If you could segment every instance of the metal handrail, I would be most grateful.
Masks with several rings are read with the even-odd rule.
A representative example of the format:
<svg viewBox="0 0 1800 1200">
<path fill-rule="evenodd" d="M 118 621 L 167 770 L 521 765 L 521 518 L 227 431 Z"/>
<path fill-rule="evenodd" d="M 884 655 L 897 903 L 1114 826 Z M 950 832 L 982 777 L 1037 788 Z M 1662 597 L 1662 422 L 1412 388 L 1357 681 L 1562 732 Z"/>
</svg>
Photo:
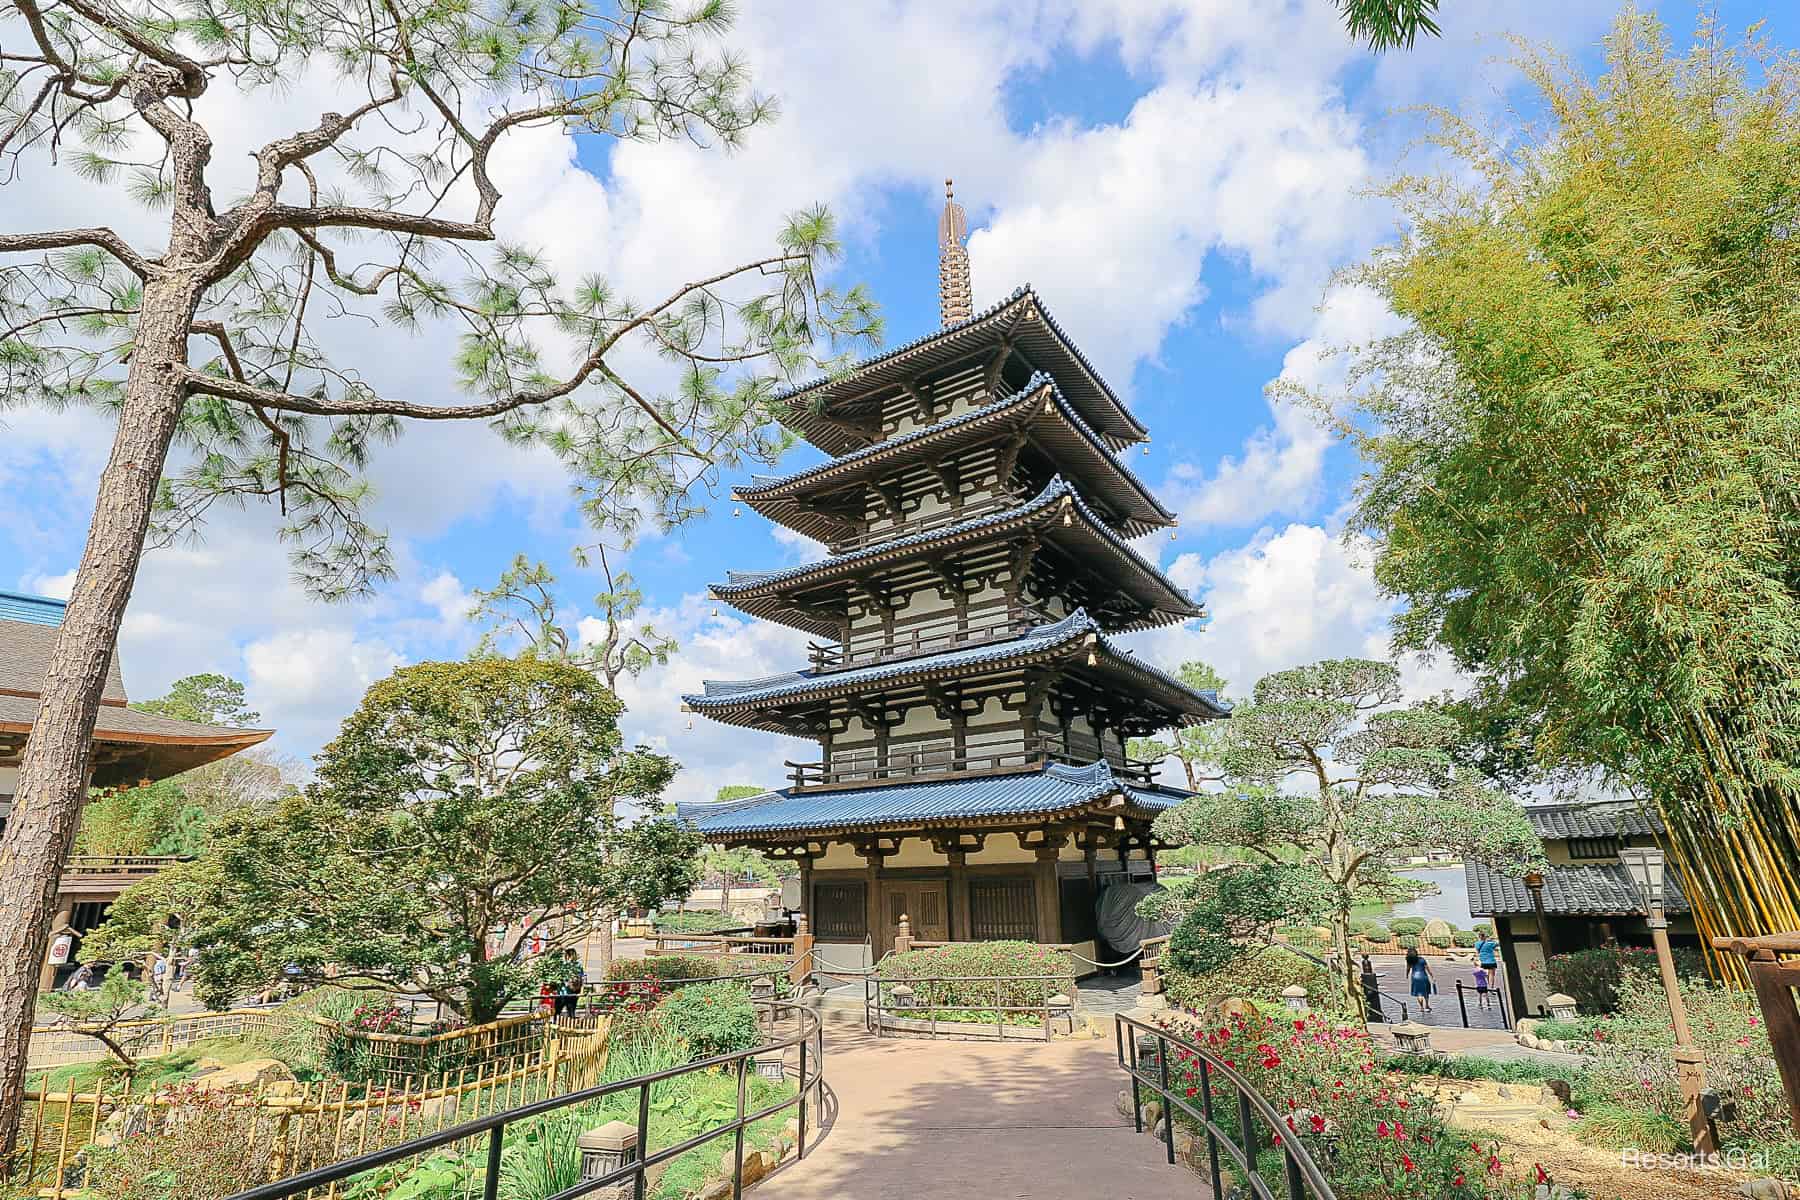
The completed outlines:
<svg viewBox="0 0 1800 1200">
<path fill-rule="evenodd" d="M 1253 1118 L 1259 1119 L 1277 1136 L 1285 1167 L 1285 1189 L 1288 1200 L 1335 1200 L 1335 1193 L 1325 1175 L 1283 1117 L 1249 1080 L 1209 1049 L 1161 1028 L 1119 1013 L 1114 1017 L 1118 1065 L 1131 1076 L 1134 1129 L 1143 1132 L 1142 1089 L 1148 1086 L 1162 1101 L 1165 1115 L 1178 1108 L 1206 1130 L 1211 1182 L 1214 1196 L 1225 1196 L 1220 1165 L 1221 1151 L 1241 1171 L 1254 1200 L 1278 1200 L 1255 1168 L 1259 1150 Z M 1171 1086 L 1169 1078 L 1169 1046 L 1177 1046 L 1200 1063 L 1199 1109 Z M 1222 1076 L 1235 1093 L 1240 1144 L 1214 1120 L 1213 1075 Z M 1155 1075 L 1140 1064 L 1138 1035 L 1128 1031 L 1141 1031 L 1157 1040 Z M 1163 1123 L 1167 1162 L 1175 1164 L 1174 1121 L 1167 1114 Z"/>
<path fill-rule="evenodd" d="M 551 1112 L 633 1090 L 638 1091 L 637 1154 L 633 1160 L 608 1173 L 582 1181 L 547 1200 L 573 1200 L 630 1179 L 636 1200 L 645 1200 L 648 1170 L 723 1136 L 734 1134 L 733 1198 L 741 1195 L 745 1132 L 750 1125 L 789 1108 L 798 1107 L 797 1160 L 805 1157 L 807 1096 L 810 1091 L 818 1104 L 823 1083 L 823 1026 L 817 1014 L 790 1002 L 759 1002 L 759 1006 L 799 1014 L 800 1031 L 785 1039 L 628 1079 L 598 1085 L 464 1122 L 440 1131 L 236 1193 L 227 1200 L 283 1200 L 346 1181 L 356 1175 L 486 1134 L 488 1141 L 482 1194 L 485 1200 L 497 1200 L 506 1126 Z M 646 1156 L 649 1131 L 651 1086 L 685 1074 L 733 1067 L 737 1077 L 737 1112 L 730 1121 Z M 799 1085 L 794 1096 L 752 1112 L 747 1110 L 747 1067 L 755 1058 L 799 1046 Z M 814 1069 L 808 1076 L 809 1048 Z"/>
<path fill-rule="evenodd" d="M 882 977 L 872 974 L 865 978 L 865 1028 L 879 1038 L 884 1035 L 883 1013 L 897 1013 L 904 1019 L 929 1020 L 931 1037 L 937 1036 L 939 1017 L 905 1016 L 915 1009 L 886 1003 L 881 994 L 882 987 L 938 983 L 994 983 L 996 1001 L 1002 984 L 1040 982 L 1067 983 L 1070 992 L 1074 991 L 1075 975 L 1071 972 L 1037 975 L 1005 976 L 975 976 L 947 975 Z M 1008 1005 L 975 1003 L 927 1004 L 923 1010 L 933 1014 L 937 1008 L 950 1008 L 972 1012 L 993 1013 L 996 1036 L 1004 1039 L 1007 1013 L 1029 1013 L 1037 1015 L 1045 1040 L 1051 1038 L 1053 1021 L 1066 1018 L 1071 1034 L 1074 1027 L 1074 996 L 1068 996 L 1069 1004 L 1065 1009 L 1050 1005 L 1052 996 L 1048 994 L 1042 1002 L 1034 1005 Z M 977 1024 L 973 1022 L 952 1022 L 964 1026 Z"/>
</svg>

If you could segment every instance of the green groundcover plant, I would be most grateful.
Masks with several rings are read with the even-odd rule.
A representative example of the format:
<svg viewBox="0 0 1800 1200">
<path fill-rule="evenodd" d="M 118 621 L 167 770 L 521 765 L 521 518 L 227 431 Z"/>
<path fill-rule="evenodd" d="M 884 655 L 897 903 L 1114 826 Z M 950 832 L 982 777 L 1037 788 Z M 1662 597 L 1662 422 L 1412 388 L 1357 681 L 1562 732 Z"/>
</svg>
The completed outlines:
<svg viewBox="0 0 1800 1200">
<path fill-rule="evenodd" d="M 1608 1146 L 1646 1130 L 1667 1130 L 1679 1149 L 1688 1141 L 1682 1100 L 1672 1054 L 1674 1038 L 1660 979 L 1630 970 L 1620 977 L 1617 1014 L 1595 1024 L 1584 1047 L 1586 1066 L 1575 1081 L 1574 1102 L 1585 1118 L 1582 1133 Z M 1698 980 L 1684 980 L 1681 989 L 1695 1041 L 1706 1062 L 1707 1086 L 1729 1105 L 1718 1126 L 1723 1145 L 1768 1154 L 1770 1169 L 1791 1177 L 1800 1172 L 1800 1148 L 1793 1139 L 1786 1103 L 1768 1036 L 1753 995 Z"/>
</svg>

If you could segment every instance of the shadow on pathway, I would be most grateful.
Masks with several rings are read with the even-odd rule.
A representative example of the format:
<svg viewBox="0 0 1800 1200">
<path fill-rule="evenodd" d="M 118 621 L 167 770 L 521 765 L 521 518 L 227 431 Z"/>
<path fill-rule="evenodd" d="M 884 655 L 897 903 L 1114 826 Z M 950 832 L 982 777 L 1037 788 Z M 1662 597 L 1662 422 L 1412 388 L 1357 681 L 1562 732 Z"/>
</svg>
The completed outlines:
<svg viewBox="0 0 1800 1200">
<path fill-rule="evenodd" d="M 758 1200 L 914 1200 L 919 1197 L 1032 1198 L 1036 1200 L 1157 1200 L 1208 1196 L 1210 1191 L 1195 1173 L 1163 1161 L 1161 1143 L 1133 1132 L 1131 1121 L 1116 1112 L 1115 1099 L 1122 1080 L 1111 1041 L 1091 1040 L 997 1046 L 971 1042 L 877 1039 L 856 1028 L 826 1026 L 825 1076 L 831 1092 L 824 1132 L 804 1161 L 790 1161 L 755 1190 Z"/>
</svg>

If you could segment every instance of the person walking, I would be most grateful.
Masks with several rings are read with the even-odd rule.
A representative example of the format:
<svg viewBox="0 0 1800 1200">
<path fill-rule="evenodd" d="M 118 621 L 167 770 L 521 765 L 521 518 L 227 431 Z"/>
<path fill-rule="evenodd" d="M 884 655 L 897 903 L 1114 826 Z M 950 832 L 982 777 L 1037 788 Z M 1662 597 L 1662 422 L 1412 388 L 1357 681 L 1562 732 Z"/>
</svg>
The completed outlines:
<svg viewBox="0 0 1800 1200">
<path fill-rule="evenodd" d="M 1408 949 L 1406 957 L 1406 962 L 1410 985 L 1410 993 L 1419 1003 L 1422 1012 L 1429 1014 L 1432 1010 L 1431 998 L 1435 990 L 1435 982 L 1426 959 L 1414 950 Z"/>
<path fill-rule="evenodd" d="M 585 983 L 585 970 L 577 952 L 574 948 L 566 948 L 563 953 L 559 986 L 556 999 L 555 1015 L 574 1015 Z"/>
</svg>

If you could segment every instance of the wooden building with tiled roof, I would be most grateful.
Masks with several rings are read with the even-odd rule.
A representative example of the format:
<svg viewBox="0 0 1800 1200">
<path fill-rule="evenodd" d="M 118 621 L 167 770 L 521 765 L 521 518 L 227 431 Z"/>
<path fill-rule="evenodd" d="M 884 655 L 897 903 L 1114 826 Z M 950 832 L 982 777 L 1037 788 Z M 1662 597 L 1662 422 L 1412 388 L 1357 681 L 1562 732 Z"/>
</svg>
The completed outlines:
<svg viewBox="0 0 1800 1200">
<path fill-rule="evenodd" d="M 884 952 L 903 913 L 920 940 L 1026 939 L 1100 950 L 1094 914 L 1100 895 L 1112 882 L 1151 872 L 1153 818 L 1188 794 L 1156 783 L 1152 766 L 1128 758 L 1128 739 L 1227 715 L 1217 695 L 1195 691 L 1124 649 L 1115 635 L 1204 617 L 1203 609 L 1130 544 L 1176 520 L 1122 458 L 1148 435 L 1028 288 L 981 313 L 969 313 L 965 219 L 952 198 L 940 223 L 944 328 L 831 377 L 785 392 L 791 426 L 831 458 L 782 477 L 758 477 L 735 492 L 739 503 L 826 546 L 823 560 L 781 570 L 729 573 L 712 595 L 750 615 L 814 635 L 808 666 L 761 680 L 713 681 L 683 701 L 696 715 L 814 742 L 816 752 L 787 763 L 789 786 L 747 799 L 682 809 L 711 842 L 754 847 L 801 863 L 802 904 L 820 941 Z"/>
<path fill-rule="evenodd" d="M 1548 992 L 1543 972 L 1547 939 L 1549 953 L 1565 953 L 1614 943 L 1649 948 L 1651 936 L 1643 904 L 1618 855 L 1629 846 L 1657 846 L 1664 828 L 1654 812 L 1628 800 L 1526 806 L 1525 813 L 1541 839 L 1550 865 L 1538 879 L 1510 877 L 1471 860 L 1464 865 L 1471 915 L 1492 920 L 1505 964 L 1513 1011 L 1524 1015 L 1539 1011 Z M 1669 871 L 1666 882 L 1666 906 L 1672 943 L 1698 946 L 1699 939 L 1676 871 Z"/>
<path fill-rule="evenodd" d="M 273 731 L 222 727 L 175 719 L 130 708 L 116 654 L 109 665 L 95 726 L 91 784 L 95 788 L 124 788 L 153 782 L 235 754 L 268 740 Z M 40 692 L 64 610 L 63 601 L 0 590 L 0 831 L 11 811 L 16 790 L 19 761 L 37 713 Z M 103 919 L 106 907 L 125 887 L 170 861 L 152 857 L 77 858 L 66 866 L 59 890 L 59 909 L 53 929 L 53 954 L 59 938 L 69 935 L 76 939 Z M 44 983 L 48 987 L 55 973 L 47 963 Z"/>
</svg>

